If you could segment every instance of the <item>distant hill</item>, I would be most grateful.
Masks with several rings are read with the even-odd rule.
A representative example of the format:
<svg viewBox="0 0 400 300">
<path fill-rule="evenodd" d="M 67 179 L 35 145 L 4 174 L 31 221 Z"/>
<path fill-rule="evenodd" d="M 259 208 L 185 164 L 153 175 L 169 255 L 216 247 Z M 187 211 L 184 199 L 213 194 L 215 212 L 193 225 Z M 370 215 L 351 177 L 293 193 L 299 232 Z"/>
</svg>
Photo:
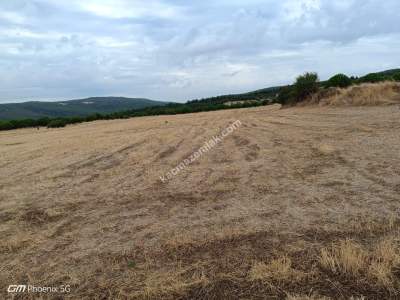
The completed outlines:
<svg viewBox="0 0 400 300">
<path fill-rule="evenodd" d="M 236 102 L 239 104 L 245 102 L 252 103 L 256 102 L 263 103 L 272 103 L 277 102 L 282 103 L 282 99 L 279 99 L 278 95 L 284 94 L 285 90 L 292 87 L 290 84 L 285 86 L 275 86 L 239 94 L 231 94 L 192 100 L 182 104 L 167 102 L 163 102 L 140 98 L 108 97 L 97 97 L 75 100 L 52 102 L 30 102 L 20 103 L 0 104 L 0 121 L 28 119 L 37 119 L 45 117 L 53 118 L 74 117 L 84 117 L 98 113 L 105 115 L 119 112 L 119 116 L 142 115 L 171 114 L 179 112 L 207 111 L 206 106 L 219 105 Z M 351 77 L 355 84 L 370 81 L 366 80 L 370 75 L 381 75 L 380 80 L 391 77 L 400 72 L 400 69 L 392 69 L 384 71 L 368 74 L 362 77 Z M 321 81 L 320 85 L 324 87 L 327 81 Z M 131 111 L 136 110 L 136 112 Z"/>
<path fill-rule="evenodd" d="M 188 102 L 189 103 L 200 103 L 215 104 L 219 104 L 228 102 L 241 101 L 264 100 L 271 100 L 276 99 L 277 95 L 280 93 L 283 88 L 290 86 L 289 84 L 285 86 L 275 86 L 261 89 L 245 93 L 237 94 L 233 94 L 223 95 L 212 97 L 200 99 L 196 99 Z M 398 73 L 400 73 L 400 69 L 392 69 L 374 73 L 384 76 L 390 77 Z M 328 81 L 320 81 L 321 87 Z"/>
<path fill-rule="evenodd" d="M 236 101 L 261 100 L 271 100 L 275 98 L 277 94 L 283 86 L 277 86 L 275 87 L 270 87 L 262 89 L 245 93 L 224 95 L 201 99 L 197 99 L 187 102 L 192 104 L 197 103 L 220 104 L 227 102 Z"/>
<path fill-rule="evenodd" d="M 395 74 L 400 73 L 400 69 L 389 69 L 391 70 L 381 71 L 383 72 L 379 72 L 377 73 L 383 75 L 388 76 L 393 76 Z"/>
<path fill-rule="evenodd" d="M 43 102 L 35 101 L 19 103 L 0 104 L 0 120 L 31 119 L 36 119 L 44 117 L 55 118 L 60 117 L 85 116 L 97 113 L 105 114 L 110 113 L 135 109 L 139 109 L 156 106 L 160 106 L 168 104 L 167 102 L 156 101 L 147 99 L 139 98 L 109 97 L 94 97 L 90 98 L 55 102 Z"/>
</svg>

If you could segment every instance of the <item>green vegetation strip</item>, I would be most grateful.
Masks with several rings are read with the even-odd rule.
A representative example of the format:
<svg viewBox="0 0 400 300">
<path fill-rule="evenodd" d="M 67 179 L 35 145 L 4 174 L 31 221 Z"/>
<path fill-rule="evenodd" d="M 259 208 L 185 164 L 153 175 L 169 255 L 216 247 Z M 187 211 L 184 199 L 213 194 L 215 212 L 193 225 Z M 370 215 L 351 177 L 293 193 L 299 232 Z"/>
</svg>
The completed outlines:
<svg viewBox="0 0 400 300">
<path fill-rule="evenodd" d="M 21 128 L 38 127 L 42 127 L 55 128 L 64 127 L 69 124 L 74 124 L 99 120 L 125 119 L 137 117 L 161 115 L 171 115 L 192 113 L 212 111 L 227 109 L 233 109 L 262 106 L 269 103 L 266 101 L 260 101 L 256 102 L 249 102 L 234 104 L 229 106 L 222 103 L 212 104 L 214 103 L 204 103 L 200 102 L 196 103 L 176 104 L 170 104 L 163 106 L 150 107 L 137 110 L 131 110 L 108 114 L 94 114 L 89 116 L 83 117 L 46 118 L 34 119 L 28 119 L 5 121 L 0 121 L 0 130 L 9 130 Z"/>
<path fill-rule="evenodd" d="M 233 95 L 227 95 L 191 101 L 183 104 L 173 103 L 163 106 L 156 106 L 139 109 L 106 114 L 95 114 L 83 117 L 44 118 L 36 119 L 28 119 L 5 121 L 0 121 L 0 130 L 9 130 L 21 128 L 36 127 L 40 127 L 44 126 L 51 128 L 64 127 L 69 124 L 74 124 L 99 120 L 125 119 L 136 117 L 162 115 L 171 115 L 202 112 L 213 111 L 225 109 L 234 109 L 261 106 L 273 103 L 279 103 L 283 105 L 289 105 L 303 101 L 319 90 L 335 87 L 345 88 L 355 84 L 370 83 L 376 83 L 386 81 L 400 81 L 400 69 L 395 69 L 377 73 L 371 73 L 361 77 L 349 77 L 344 74 L 337 74 L 326 81 L 320 82 L 317 73 L 306 73 L 297 77 L 295 83 L 291 85 L 280 87 L 273 87 L 248 93 Z M 227 105 L 226 102 L 238 102 Z"/>
</svg>

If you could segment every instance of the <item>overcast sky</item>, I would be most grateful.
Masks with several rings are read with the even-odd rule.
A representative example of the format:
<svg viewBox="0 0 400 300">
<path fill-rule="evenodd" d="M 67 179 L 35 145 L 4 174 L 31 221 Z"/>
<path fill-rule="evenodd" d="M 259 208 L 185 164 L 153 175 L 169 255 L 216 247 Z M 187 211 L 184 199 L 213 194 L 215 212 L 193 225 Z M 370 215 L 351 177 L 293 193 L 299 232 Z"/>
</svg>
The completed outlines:
<svg viewBox="0 0 400 300">
<path fill-rule="evenodd" d="M 0 0 L 0 103 L 28 100 L 58 100 L 105 95 L 144 97 L 161 100 L 181 101 L 195 98 L 248 91 L 270 86 L 290 83 L 295 76 L 306 71 L 317 71 L 323 80 L 338 72 L 357 75 L 379 70 L 400 67 L 400 0 L 204 0 L 200 1 L 174 0 Z"/>
</svg>

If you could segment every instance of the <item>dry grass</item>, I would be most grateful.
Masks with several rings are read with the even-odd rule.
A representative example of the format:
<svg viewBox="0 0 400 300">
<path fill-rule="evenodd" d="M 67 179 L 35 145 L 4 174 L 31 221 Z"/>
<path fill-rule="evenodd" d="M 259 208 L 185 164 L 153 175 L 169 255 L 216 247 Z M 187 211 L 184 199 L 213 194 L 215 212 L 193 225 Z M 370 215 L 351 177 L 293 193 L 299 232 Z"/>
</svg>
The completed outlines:
<svg viewBox="0 0 400 300">
<path fill-rule="evenodd" d="M 250 280 L 256 280 L 267 281 L 267 282 L 272 280 L 277 281 L 294 281 L 299 280 L 303 274 L 296 270 L 292 268 L 292 262 L 290 258 L 286 256 L 274 259 L 267 264 L 260 262 L 255 262 L 250 270 L 249 275 Z"/>
<path fill-rule="evenodd" d="M 400 265 L 400 252 L 399 241 L 393 237 L 389 236 L 378 242 L 369 250 L 360 244 L 350 240 L 343 240 L 332 245 L 330 249 L 322 248 L 320 255 L 320 263 L 323 268 L 337 274 L 359 278 L 364 278 L 371 281 L 371 283 L 375 281 L 380 285 L 389 290 L 399 288 L 399 283 L 394 272 Z"/>
<path fill-rule="evenodd" d="M 390 289 L 395 288 L 398 284 L 398 280 L 393 272 L 400 267 L 400 248 L 399 244 L 400 240 L 393 237 L 390 237 L 383 240 L 376 245 L 370 259 L 371 263 L 368 270 L 368 275 L 378 281 L 378 283 Z"/>
<path fill-rule="evenodd" d="M 314 296 L 295 295 L 288 295 L 286 299 L 287 300 L 330 300 L 330 298 L 326 297 L 317 296 L 313 295 Z M 355 299 L 353 300 L 357 300 L 359 299 Z"/>
<path fill-rule="evenodd" d="M 361 270 L 365 269 L 366 264 L 367 266 L 366 254 L 362 247 L 356 243 L 350 240 L 344 240 L 332 246 L 332 249 L 321 249 L 321 255 L 320 262 L 322 266 L 330 270 L 335 273 L 340 273 L 345 275 L 349 274 L 353 276 L 358 276 Z"/>
<path fill-rule="evenodd" d="M 332 88 L 321 92 L 313 97 L 311 101 L 313 103 L 318 103 L 322 106 L 364 106 L 387 105 L 396 104 L 400 103 L 400 84 L 395 82 L 381 82 L 383 83 L 367 84 L 362 84 L 343 89 L 337 88 Z"/>
<path fill-rule="evenodd" d="M 193 267 L 191 268 L 174 270 L 166 273 L 160 272 L 154 272 L 147 277 L 144 283 L 144 287 L 139 291 L 130 295 L 139 299 L 157 299 L 173 295 L 176 297 L 182 297 L 192 288 L 196 286 L 206 286 L 209 282 L 204 272 L 197 270 L 193 272 Z"/>
<path fill-rule="evenodd" d="M 71 295 L 53 295 L 68 299 L 265 299 L 282 299 L 304 295 L 304 299 L 342 298 L 395 299 L 399 297 L 399 211 L 400 145 L 397 132 L 400 128 L 399 111 L 396 106 L 364 107 L 322 107 L 314 106 L 279 110 L 264 107 L 175 116 L 146 117 L 127 120 L 101 121 L 58 129 L 25 129 L 0 133 L 0 261 L 0 298 L 7 298 L 6 287 L 12 283 L 34 283 L 38 285 L 72 284 Z M 205 142 L 238 118 L 243 125 L 210 152 L 169 182 L 161 185 L 159 176 L 170 170 Z M 34 299 L 33 295 L 19 298 Z"/>
<path fill-rule="evenodd" d="M 13 236 L 13 237 L 6 240 L 1 240 L 0 243 L 0 253 L 6 254 L 4 253 L 6 253 L 10 254 L 15 253 L 22 249 L 26 246 L 32 243 L 32 239 L 27 235 L 22 233 L 19 233 Z"/>
</svg>

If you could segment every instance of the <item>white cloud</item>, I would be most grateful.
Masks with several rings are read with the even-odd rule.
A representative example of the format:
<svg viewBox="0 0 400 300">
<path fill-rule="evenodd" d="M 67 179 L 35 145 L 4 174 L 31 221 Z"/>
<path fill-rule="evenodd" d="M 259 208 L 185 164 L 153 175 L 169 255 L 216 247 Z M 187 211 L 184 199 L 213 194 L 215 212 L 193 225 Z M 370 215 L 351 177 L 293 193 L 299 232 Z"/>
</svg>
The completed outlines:
<svg viewBox="0 0 400 300">
<path fill-rule="evenodd" d="M 168 100 L 184 100 L 226 93 L 242 92 L 272 85 L 289 83 L 298 74 L 308 70 L 319 72 L 323 78 L 340 71 L 357 74 L 399 66 L 400 58 L 398 54 L 400 30 L 398 15 L 400 4 L 398 0 L 377 1 L 343 0 L 220 0 L 187 1 L 179 0 L 84 0 L 59 1 L 55 0 L 1 0 L 0 5 L 0 101 L 24 99 L 60 99 L 100 95 L 112 95 L 139 96 Z"/>
<path fill-rule="evenodd" d="M 177 6 L 169 5 L 160 1 L 152 0 L 148 0 L 144 3 L 143 1 L 139 0 L 92 0 L 78 1 L 69 1 L 69 6 L 73 2 L 78 8 L 101 17 L 114 18 L 137 18 L 148 17 L 171 18 L 176 18 L 181 16 L 181 11 Z"/>
<path fill-rule="evenodd" d="M 307 18 L 308 14 L 313 13 L 321 9 L 321 4 L 320 0 L 292 0 L 285 2 L 283 6 L 284 8 L 284 18 L 290 21 L 294 21 L 303 20 Z"/>
<path fill-rule="evenodd" d="M 26 18 L 25 18 L 17 12 L 4 11 L 0 11 L 0 20 L 4 20 L 14 24 L 25 24 L 26 22 Z"/>
</svg>

